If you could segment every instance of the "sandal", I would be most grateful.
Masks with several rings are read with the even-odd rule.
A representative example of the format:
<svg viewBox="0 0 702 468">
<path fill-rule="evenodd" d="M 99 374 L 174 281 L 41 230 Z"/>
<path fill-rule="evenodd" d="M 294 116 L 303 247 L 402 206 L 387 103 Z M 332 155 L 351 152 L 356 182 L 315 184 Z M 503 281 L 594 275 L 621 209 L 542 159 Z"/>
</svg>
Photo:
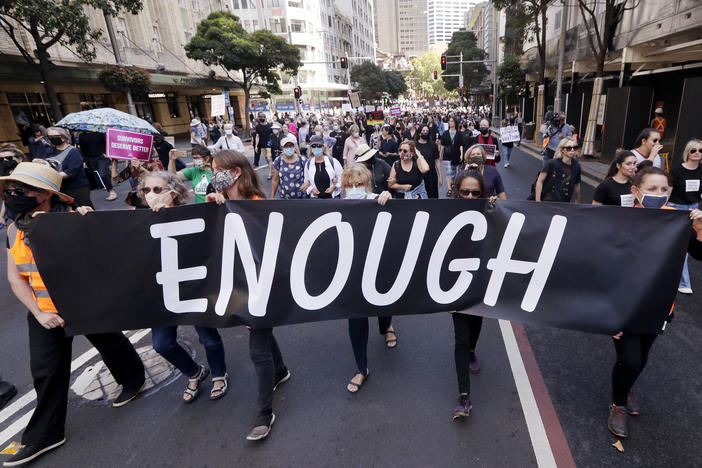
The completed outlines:
<svg viewBox="0 0 702 468">
<path fill-rule="evenodd" d="M 386 337 L 385 341 L 387 349 L 388 348 L 395 348 L 397 345 L 398 341 L 396 332 L 394 330 L 390 330 L 385 333 Z M 394 337 L 395 338 L 387 338 L 387 335 L 391 333 Z"/>
<path fill-rule="evenodd" d="M 213 386 L 211 390 L 210 396 L 210 400 L 217 400 L 225 396 L 228 390 L 228 374 L 225 373 L 225 375 L 221 377 L 214 377 L 212 380 Z M 223 385 L 219 387 L 216 387 L 215 384 L 217 382 L 223 382 Z M 219 392 L 219 394 L 215 395 L 216 392 Z"/>
<path fill-rule="evenodd" d="M 369 371 L 367 368 L 365 376 L 360 372 L 356 373 L 349 382 L 347 386 L 347 390 L 351 393 L 357 393 L 360 389 L 365 383 L 366 382 L 369 375 Z M 353 378 L 354 378 L 359 375 L 363 375 L 363 380 L 359 383 L 353 382 Z"/>
<path fill-rule="evenodd" d="M 200 365 L 199 371 L 195 378 L 188 378 L 188 385 L 185 390 L 183 395 L 183 399 L 184 403 L 190 403 L 195 400 L 199 393 L 202 383 L 209 374 L 209 369 L 202 365 Z M 195 384 L 195 389 L 191 388 L 191 384 Z M 186 395 L 189 395 L 189 398 L 186 398 Z"/>
</svg>

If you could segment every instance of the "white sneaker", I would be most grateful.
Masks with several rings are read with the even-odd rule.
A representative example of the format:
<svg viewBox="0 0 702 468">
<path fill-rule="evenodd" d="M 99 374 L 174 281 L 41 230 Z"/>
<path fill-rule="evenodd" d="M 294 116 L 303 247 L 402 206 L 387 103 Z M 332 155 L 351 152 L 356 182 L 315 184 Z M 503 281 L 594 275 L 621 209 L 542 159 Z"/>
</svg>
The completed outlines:
<svg viewBox="0 0 702 468">
<path fill-rule="evenodd" d="M 679 287 L 678 290 L 678 292 L 685 294 L 693 294 L 693 292 L 691 288 L 687 287 Z"/>
<path fill-rule="evenodd" d="M 505 168 L 510 167 L 510 163 L 505 163 L 504 166 Z"/>
</svg>

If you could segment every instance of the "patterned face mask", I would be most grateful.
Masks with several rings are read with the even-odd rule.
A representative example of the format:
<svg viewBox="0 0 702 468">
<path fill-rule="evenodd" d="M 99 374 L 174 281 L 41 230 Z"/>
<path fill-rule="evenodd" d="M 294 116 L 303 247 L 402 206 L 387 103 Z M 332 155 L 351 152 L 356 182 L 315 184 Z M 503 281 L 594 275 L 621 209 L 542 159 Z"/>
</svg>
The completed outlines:
<svg viewBox="0 0 702 468">
<path fill-rule="evenodd" d="M 225 191 L 234 185 L 239 176 L 233 177 L 228 169 L 224 171 L 219 171 L 214 173 L 211 178 L 211 182 L 212 186 L 216 191 L 221 192 Z"/>
</svg>

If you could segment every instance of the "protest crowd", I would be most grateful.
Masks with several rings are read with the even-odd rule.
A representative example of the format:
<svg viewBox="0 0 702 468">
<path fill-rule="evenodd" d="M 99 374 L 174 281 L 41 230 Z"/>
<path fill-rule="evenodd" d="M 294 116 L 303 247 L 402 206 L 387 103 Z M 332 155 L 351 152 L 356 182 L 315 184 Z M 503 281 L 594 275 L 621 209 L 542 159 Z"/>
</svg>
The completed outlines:
<svg viewBox="0 0 702 468">
<path fill-rule="evenodd" d="M 17 466 L 30 462 L 65 443 L 72 339 L 64 330 L 66 322 L 55 305 L 35 263 L 34 254 L 37 220 L 45 213 L 63 213 L 67 216 L 92 216 L 93 198 L 104 192 L 108 201 L 120 203 L 114 187 L 127 182 L 130 188 L 125 202 L 131 209 L 161 211 L 188 204 L 225 204 L 229 201 L 276 199 L 284 200 L 317 199 L 371 200 L 383 207 L 408 200 L 439 199 L 441 187 L 450 199 L 484 199 L 495 205 L 511 198 L 498 170 L 515 170 L 510 163 L 513 147 L 519 146 L 525 123 L 517 111 L 495 126 L 490 107 L 463 107 L 455 102 L 431 108 L 402 105 L 399 114 L 331 111 L 320 113 L 250 114 L 249 131 L 228 121 L 193 118 L 189 134 L 190 149 L 179 149 L 158 124 L 146 158 L 113 159 L 106 154 L 106 135 L 99 131 L 70 131 L 66 126 L 34 127 L 29 155 L 11 144 L 0 147 L 2 219 L 7 231 L 8 280 L 17 299 L 26 307 L 30 348 L 30 365 L 38 405 L 22 436 L 23 448 L 4 462 L 4 466 Z M 698 208 L 702 187 L 702 140 L 690 140 L 685 147 L 681 163 L 667 172 L 661 167 L 660 131 L 647 127 L 629 147 L 616 151 L 604 181 L 596 188 L 593 204 L 688 211 L 690 220 L 688 256 L 702 261 L 702 212 Z M 176 341 L 178 326 L 164 326 L 151 329 L 153 349 L 186 377 L 181 401 L 188 405 L 202 395 L 212 400 L 224 399 L 230 388 L 225 344 L 216 328 L 195 326 L 207 362 L 198 362 Z M 538 202 L 581 203 L 581 170 L 578 138 L 567 123 L 567 115 L 550 111 L 541 130 L 546 138 L 541 171 L 534 175 L 531 200 Z M 629 417 L 642 412 L 634 393 L 635 383 L 645 367 L 657 335 L 620 332 L 611 338 L 614 346 L 610 405 L 606 426 L 616 437 L 627 438 Z M 277 416 L 273 409 L 275 392 L 293 376 L 294 364 L 285 359 L 272 328 L 248 328 L 249 354 L 256 372 L 259 410 L 246 437 L 251 442 L 268 437 Z M 144 367 L 132 344 L 120 330 L 86 336 L 122 388 L 111 406 L 120 407 L 138 397 L 145 384 Z M 453 419 L 460 420 L 471 414 L 471 375 L 480 371 L 479 340 L 484 317 L 452 310 L 457 391 Z M 371 326 L 367 317 L 347 319 L 350 348 L 341 350 L 353 356 L 355 366 L 345 387 L 349 393 L 361 392 L 373 368 L 367 352 Z M 403 330 L 396 330 L 392 316 L 379 316 L 377 330 L 388 350 L 403 352 L 397 347 Z M 16 395 L 13 384 L 0 379 L 0 409 Z M 687 255 L 677 291 L 692 295 Z M 496 127 L 511 128 L 516 136 L 506 140 Z M 262 177 L 270 181 L 270 190 L 265 190 Z"/>
</svg>

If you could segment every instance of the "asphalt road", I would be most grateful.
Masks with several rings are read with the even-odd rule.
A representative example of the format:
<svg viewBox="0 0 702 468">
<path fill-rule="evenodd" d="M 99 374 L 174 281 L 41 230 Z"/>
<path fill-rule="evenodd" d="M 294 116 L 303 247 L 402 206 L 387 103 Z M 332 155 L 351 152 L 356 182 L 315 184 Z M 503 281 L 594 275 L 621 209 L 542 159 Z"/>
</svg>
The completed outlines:
<svg viewBox="0 0 702 468">
<path fill-rule="evenodd" d="M 560 466 L 570 466 L 569 459 L 582 466 L 699 466 L 701 430 L 699 426 L 702 405 L 700 348 L 702 328 L 697 298 L 702 292 L 702 267 L 692 260 L 690 266 L 695 296 L 678 297 L 675 322 L 653 347 L 648 365 L 635 388 L 644 412 L 630 422 L 630 437 L 624 443 L 624 454 L 611 447 L 615 439 L 606 427 L 614 349 L 609 337 L 548 328 L 525 327 L 530 346 L 521 343 L 517 355 L 506 344 L 513 327 L 486 319 L 477 350 L 484 367 L 472 380 L 473 414 L 466 420 L 455 422 L 451 418 L 457 392 L 451 319 L 448 314 L 404 316 L 392 319 L 400 340 L 397 349 L 387 350 L 372 318 L 369 348 L 370 379 L 356 396 L 344 389 L 355 369 L 345 320 L 280 327 L 275 332 L 293 378 L 277 391 L 274 407 L 278 417 L 269 439 L 259 444 L 244 440 L 256 414 L 256 386 L 254 369 L 248 357 L 248 332 L 241 328 L 223 329 L 231 391 L 224 399 L 211 403 L 204 394 L 190 406 L 180 403 L 185 378 L 172 378 L 123 408 L 114 409 L 71 393 L 67 428 L 68 444 L 42 459 L 36 466 L 277 466 L 536 466 L 541 447 L 533 413 L 524 405 L 525 383 L 518 371 L 523 358 L 528 375 L 526 386 L 542 407 L 552 405 L 555 417 L 542 420 L 551 441 L 550 450 Z M 25 313 L 5 282 L 0 280 L 0 375 L 16 384 L 21 394 L 0 415 L 0 449 L 20 437 L 22 419 L 33 406 L 29 371 Z M 500 168 L 509 198 L 526 199 L 541 162 L 515 148 L 510 169 Z M 191 327 L 181 327 L 180 338 L 193 349 L 196 359 L 204 362 L 204 353 Z M 103 209 L 125 208 L 121 201 L 105 202 L 103 193 L 92 192 L 97 206 Z M 74 346 L 74 360 L 90 349 L 85 338 L 77 337 Z M 74 380 L 96 363 L 97 358 L 89 359 L 73 373 Z M 151 334 L 143 333 L 136 347 L 149 348 Z M 591 200 L 593 188 L 583 185 L 583 203 Z M 259 170 L 268 191 L 267 167 Z M 621 279 L 630 282 L 635 295 L 636 277 Z M 100 252 L 85 252 L 99 261 Z M 521 326 L 514 324 L 514 334 L 519 335 Z M 555 442 L 561 434 L 564 444 Z"/>
</svg>

